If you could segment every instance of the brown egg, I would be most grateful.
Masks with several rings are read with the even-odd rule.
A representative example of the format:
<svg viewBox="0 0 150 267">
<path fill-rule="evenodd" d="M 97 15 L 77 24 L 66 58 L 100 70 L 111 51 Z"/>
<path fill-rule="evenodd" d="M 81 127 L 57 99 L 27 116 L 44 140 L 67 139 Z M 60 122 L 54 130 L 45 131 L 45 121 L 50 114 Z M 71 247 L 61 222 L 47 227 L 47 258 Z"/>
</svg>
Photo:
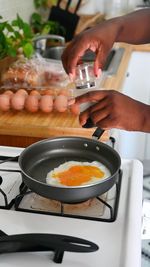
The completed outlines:
<svg viewBox="0 0 150 267">
<path fill-rule="evenodd" d="M 48 113 L 52 111 L 53 109 L 53 96 L 49 95 L 43 95 L 40 100 L 39 106 L 41 111 L 46 112 L 44 113 Z"/>
<path fill-rule="evenodd" d="M 14 93 L 10 90 L 7 90 L 3 93 L 6 95 L 12 96 L 13 94 Z"/>
<path fill-rule="evenodd" d="M 3 111 L 8 111 L 10 108 L 10 95 L 6 94 L 1 94 L 0 97 L 0 110 Z"/>
<path fill-rule="evenodd" d="M 79 105 L 75 104 L 69 106 L 71 113 L 75 115 L 79 115 L 80 113 L 80 109 Z"/>
<path fill-rule="evenodd" d="M 29 95 L 26 99 L 25 104 L 25 109 L 30 112 L 34 112 L 33 113 L 38 111 L 39 109 L 39 98 L 38 100 L 37 96 L 33 95 Z"/>
<path fill-rule="evenodd" d="M 69 95 L 69 93 L 67 89 L 60 89 L 60 92 L 59 90 L 58 95 L 70 96 Z"/>
<path fill-rule="evenodd" d="M 75 102 L 75 98 L 71 98 L 69 99 L 68 100 L 68 104 L 69 106 L 74 104 Z"/>
<path fill-rule="evenodd" d="M 41 94 L 44 95 L 54 95 L 54 90 L 50 89 L 45 89 L 41 91 Z"/>
<path fill-rule="evenodd" d="M 24 89 L 19 89 L 15 94 L 19 95 L 23 95 L 28 96 L 28 94 L 26 90 Z"/>
<path fill-rule="evenodd" d="M 67 96 L 62 95 L 58 95 L 55 100 L 54 103 L 54 107 L 57 111 L 61 112 L 65 112 L 67 110 L 68 104 L 68 100 Z"/>
<path fill-rule="evenodd" d="M 32 90 L 30 93 L 30 95 L 33 95 L 40 99 L 41 98 L 41 94 L 36 90 Z"/>
<path fill-rule="evenodd" d="M 12 109 L 19 111 L 23 110 L 24 109 L 25 101 L 28 95 L 27 91 L 23 89 L 19 89 L 11 98 L 11 105 Z"/>
<path fill-rule="evenodd" d="M 26 97 L 24 95 L 14 94 L 11 99 L 11 105 L 12 109 L 19 111 L 24 109 L 24 106 Z"/>
</svg>

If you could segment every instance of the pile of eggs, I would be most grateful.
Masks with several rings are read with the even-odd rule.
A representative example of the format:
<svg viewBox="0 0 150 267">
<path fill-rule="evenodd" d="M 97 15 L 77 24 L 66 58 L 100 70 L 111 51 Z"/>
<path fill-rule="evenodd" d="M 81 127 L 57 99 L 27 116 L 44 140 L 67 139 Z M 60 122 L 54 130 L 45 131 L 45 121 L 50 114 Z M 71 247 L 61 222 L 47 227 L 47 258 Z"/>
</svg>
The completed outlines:
<svg viewBox="0 0 150 267">
<path fill-rule="evenodd" d="M 39 90 L 34 90 L 30 91 L 30 92 L 24 89 L 20 89 L 15 92 L 11 90 L 7 90 L 0 94 L 0 110 L 5 112 L 11 110 L 21 111 L 25 109 L 26 111 L 34 113 L 38 111 L 41 111 L 45 113 L 49 113 L 53 111 L 64 112 L 68 110 L 70 110 L 74 115 L 78 115 L 79 113 L 79 106 L 78 106 L 73 103 L 75 102 L 73 98 L 71 100 L 71 98 L 66 90 L 62 90 L 56 94 L 50 89 L 38 91 Z"/>
</svg>

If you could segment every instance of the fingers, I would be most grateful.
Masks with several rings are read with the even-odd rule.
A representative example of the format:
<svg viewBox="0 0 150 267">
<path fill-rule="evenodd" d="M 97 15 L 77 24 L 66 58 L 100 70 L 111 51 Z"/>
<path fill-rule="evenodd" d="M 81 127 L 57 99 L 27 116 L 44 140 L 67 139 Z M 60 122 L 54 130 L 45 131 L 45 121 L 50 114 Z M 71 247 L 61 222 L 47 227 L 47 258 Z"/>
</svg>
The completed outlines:
<svg viewBox="0 0 150 267">
<path fill-rule="evenodd" d="M 102 58 L 102 47 L 101 45 L 96 54 L 96 56 L 94 64 L 94 72 L 95 76 L 99 77 L 99 70 L 101 70 L 104 64 L 104 62 Z"/>
<path fill-rule="evenodd" d="M 80 114 L 79 119 L 81 125 L 83 126 L 86 122 L 88 118 L 91 118 L 93 122 L 93 124 L 97 126 L 98 121 L 100 124 L 101 120 L 102 120 L 109 116 L 110 114 L 110 109 L 106 106 L 102 107 L 104 108 L 98 109 L 96 111 L 92 112 L 90 108 L 85 111 L 84 112 Z"/>
<path fill-rule="evenodd" d="M 113 123 L 115 122 L 111 119 L 111 116 L 107 115 L 109 116 L 107 116 L 103 119 L 97 122 L 96 125 L 98 127 L 103 128 L 101 129 L 108 130 L 114 128 L 120 128 L 116 126 L 117 125 Z"/>
<path fill-rule="evenodd" d="M 97 122 L 103 119 L 109 115 L 110 111 L 110 105 L 107 101 L 107 98 L 105 98 L 103 99 L 87 109 L 83 112 L 80 115 L 79 120 L 81 125 L 84 125 L 89 117 L 90 117 L 95 125 L 97 125 Z"/>
<path fill-rule="evenodd" d="M 81 104 L 87 102 L 97 102 L 103 99 L 108 96 L 108 95 L 111 91 L 110 89 L 108 94 L 108 91 L 106 90 L 101 90 L 99 91 L 92 91 L 85 94 L 77 97 L 76 100 L 75 104 L 76 103 L 77 104 Z"/>
<path fill-rule="evenodd" d="M 62 60 L 63 66 L 67 74 L 72 74 L 73 79 L 75 76 L 75 69 L 77 65 L 77 64 L 88 48 L 88 43 L 81 38 L 79 41 L 79 38 L 77 43 L 76 40 L 76 39 L 72 41 L 64 51 L 62 55 Z"/>
<path fill-rule="evenodd" d="M 87 102 L 96 102 L 95 104 L 91 106 L 86 110 L 80 114 L 79 119 L 81 125 L 83 126 L 86 122 L 89 117 L 91 118 L 94 124 L 95 125 L 100 127 L 101 126 L 105 127 L 104 129 L 109 126 L 110 126 L 110 122 L 112 123 L 113 118 L 114 102 L 113 100 L 114 96 L 115 95 L 113 90 L 99 90 L 101 91 L 88 92 L 87 94 L 80 96 L 76 99 L 76 104 L 81 104 Z M 108 122 L 108 117 L 110 119 L 111 117 L 111 121 L 109 121 L 109 125 L 101 125 L 102 121 L 104 123 Z M 104 120 L 106 120 L 107 118 L 107 121 Z"/>
<path fill-rule="evenodd" d="M 97 76 L 99 69 L 103 69 L 104 65 L 105 67 L 106 60 L 109 54 L 110 50 L 110 48 L 105 45 L 105 46 L 101 44 L 100 43 L 100 47 L 99 47 L 96 52 L 96 56 L 94 64 L 94 72 L 97 77 L 98 75 Z"/>
</svg>

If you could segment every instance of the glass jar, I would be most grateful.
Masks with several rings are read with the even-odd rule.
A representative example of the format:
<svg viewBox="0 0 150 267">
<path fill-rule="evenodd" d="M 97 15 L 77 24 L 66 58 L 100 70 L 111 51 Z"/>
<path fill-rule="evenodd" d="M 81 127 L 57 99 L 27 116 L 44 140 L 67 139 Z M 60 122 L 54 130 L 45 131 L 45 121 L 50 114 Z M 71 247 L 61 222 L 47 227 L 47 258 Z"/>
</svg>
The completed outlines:
<svg viewBox="0 0 150 267">
<path fill-rule="evenodd" d="M 76 89 L 91 89 L 96 87 L 96 79 L 93 69 L 93 64 L 91 63 L 85 63 L 78 65 L 76 68 L 76 76 L 75 83 Z"/>
</svg>

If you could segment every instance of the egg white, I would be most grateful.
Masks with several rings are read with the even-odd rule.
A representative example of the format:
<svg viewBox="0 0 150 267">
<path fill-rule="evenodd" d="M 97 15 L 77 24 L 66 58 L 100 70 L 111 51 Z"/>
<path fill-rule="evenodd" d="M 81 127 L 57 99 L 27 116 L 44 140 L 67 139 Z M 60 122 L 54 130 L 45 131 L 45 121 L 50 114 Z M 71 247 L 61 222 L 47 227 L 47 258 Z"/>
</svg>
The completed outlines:
<svg viewBox="0 0 150 267">
<path fill-rule="evenodd" d="M 60 165 L 49 172 L 48 173 L 46 179 L 47 184 L 49 184 L 54 186 L 69 187 L 64 185 L 59 182 L 59 179 L 54 178 L 54 174 L 55 175 L 60 172 L 67 171 L 70 167 L 78 165 L 79 166 L 93 166 L 97 167 L 102 171 L 104 172 L 104 176 L 103 177 L 99 179 L 95 177 L 92 177 L 89 182 L 83 183 L 82 183 L 81 187 L 83 185 L 87 185 L 95 183 L 97 183 L 102 179 L 107 178 L 112 175 L 111 174 L 109 170 L 105 165 L 101 163 L 96 161 L 90 162 L 83 162 L 73 161 L 69 161 Z"/>
</svg>

